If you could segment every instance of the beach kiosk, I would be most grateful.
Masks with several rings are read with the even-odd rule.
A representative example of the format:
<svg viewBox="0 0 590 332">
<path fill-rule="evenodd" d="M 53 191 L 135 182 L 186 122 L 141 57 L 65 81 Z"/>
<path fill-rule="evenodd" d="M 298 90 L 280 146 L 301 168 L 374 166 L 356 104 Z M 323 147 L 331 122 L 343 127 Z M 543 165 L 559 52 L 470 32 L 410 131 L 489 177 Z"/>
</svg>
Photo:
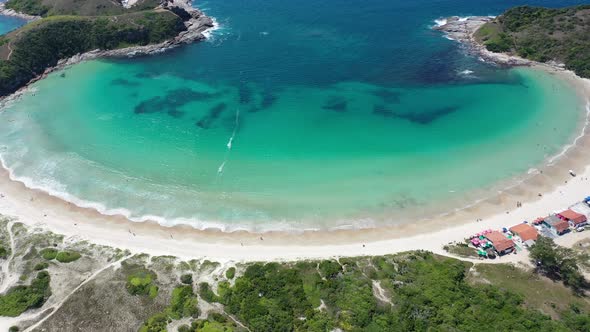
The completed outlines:
<svg viewBox="0 0 590 332">
<path fill-rule="evenodd" d="M 576 212 L 570 209 L 568 209 L 558 214 L 567 221 L 568 221 L 569 225 L 574 228 L 578 228 L 586 226 L 588 224 L 587 217 L 584 215 Z"/>
<path fill-rule="evenodd" d="M 510 239 L 509 239 L 503 234 L 497 231 L 492 232 L 485 235 L 485 236 L 492 244 L 499 256 L 504 255 L 513 252 L 515 247 L 515 243 Z"/>
<path fill-rule="evenodd" d="M 538 231 L 533 227 L 526 223 L 523 223 L 510 227 L 509 231 L 519 238 L 525 245 L 530 246 L 530 244 L 534 244 L 538 237 Z"/>
<path fill-rule="evenodd" d="M 543 222 L 543 225 L 556 235 L 562 235 L 568 232 L 569 230 L 569 223 L 565 220 L 562 219 L 556 215 L 553 215 L 546 217 Z"/>
</svg>

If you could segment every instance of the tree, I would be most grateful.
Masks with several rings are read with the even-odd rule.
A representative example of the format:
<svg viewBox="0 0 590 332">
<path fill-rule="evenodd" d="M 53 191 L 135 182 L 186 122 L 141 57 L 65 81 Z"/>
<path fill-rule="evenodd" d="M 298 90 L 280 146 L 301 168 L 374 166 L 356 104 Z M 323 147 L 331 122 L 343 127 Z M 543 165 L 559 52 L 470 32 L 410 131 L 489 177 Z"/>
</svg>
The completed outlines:
<svg viewBox="0 0 590 332">
<path fill-rule="evenodd" d="M 588 288 L 588 284 L 584 277 L 579 270 L 580 255 L 571 249 L 559 246 L 550 238 L 543 237 L 539 237 L 537 241 L 531 248 L 530 252 L 531 258 L 536 265 L 537 271 L 542 273 L 552 279 L 557 280 L 562 280 L 564 284 L 572 288 L 578 294 L 583 294 L 585 289 Z"/>
<path fill-rule="evenodd" d="M 557 252 L 557 246 L 552 239 L 546 237 L 540 236 L 537 240 L 535 244 L 530 248 L 530 256 L 538 271 L 543 273 L 550 277 L 556 275 L 559 270 L 559 266 Z"/>
<path fill-rule="evenodd" d="M 180 278 L 180 279 L 182 283 L 187 285 L 191 285 L 193 281 L 192 276 L 192 274 L 183 274 Z"/>
</svg>

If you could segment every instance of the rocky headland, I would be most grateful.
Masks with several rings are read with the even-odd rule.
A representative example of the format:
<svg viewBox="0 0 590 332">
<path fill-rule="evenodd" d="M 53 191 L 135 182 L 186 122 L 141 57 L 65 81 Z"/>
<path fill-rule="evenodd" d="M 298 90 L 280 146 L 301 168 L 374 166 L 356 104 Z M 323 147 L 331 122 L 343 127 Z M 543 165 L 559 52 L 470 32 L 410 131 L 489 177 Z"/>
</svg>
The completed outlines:
<svg viewBox="0 0 590 332">
<path fill-rule="evenodd" d="M 15 17 L 21 18 L 30 21 L 36 20 L 41 18 L 40 16 L 30 15 L 23 13 L 18 12 L 12 9 L 9 9 L 5 7 L 5 3 L 0 3 L 0 15 Z"/>
<path fill-rule="evenodd" d="M 435 29 L 442 31 L 448 38 L 456 40 L 468 46 L 470 50 L 475 52 L 485 60 L 504 65 L 534 65 L 541 64 L 558 69 L 565 69 L 573 72 L 578 76 L 584 78 L 590 78 L 590 11 L 590 5 L 579 5 L 562 8 L 551 8 L 527 6 L 520 6 L 509 9 L 497 17 L 476 16 L 464 18 L 454 17 L 438 20 Z"/>
<path fill-rule="evenodd" d="M 205 39 L 205 32 L 216 27 L 216 22 L 201 11 L 193 7 L 190 0 L 171 0 L 163 3 L 160 8 L 169 10 L 186 20 L 184 23 L 186 30 L 181 32 L 175 37 L 160 43 L 141 46 L 133 46 L 124 48 L 109 50 L 96 49 L 85 53 L 80 53 L 68 58 L 60 60 L 57 65 L 46 69 L 42 75 L 34 79 L 31 83 L 43 78 L 48 74 L 52 72 L 80 62 L 99 58 L 136 57 L 161 53 L 176 47 Z"/>
<path fill-rule="evenodd" d="M 440 20 L 441 23 L 433 27 L 433 29 L 443 32 L 447 38 L 458 42 L 467 47 L 468 51 L 480 57 L 485 61 L 492 62 L 499 65 L 512 66 L 522 66 L 531 65 L 532 61 L 510 54 L 492 52 L 487 49 L 486 46 L 479 42 L 474 34 L 485 24 L 494 20 L 494 17 L 486 16 L 476 16 L 464 17 L 452 16 Z"/>
<path fill-rule="evenodd" d="M 32 83 L 45 77 L 49 73 L 80 62 L 93 59 L 111 57 L 133 57 L 160 53 L 179 46 L 205 39 L 205 31 L 215 28 L 216 24 L 214 20 L 192 6 L 191 0 L 164 0 L 155 7 L 137 11 L 129 10 L 129 3 L 118 5 L 129 11 L 129 14 L 114 16 L 74 16 L 78 20 L 74 23 L 67 17 L 62 20 L 63 16 L 41 17 L 20 13 L 2 6 L 0 12 L 34 21 L 21 28 L 1 37 L 5 42 L 0 45 L 0 54 L 5 58 L 0 60 L 0 67 L 6 68 L 0 80 L 0 105 L 17 97 Z M 131 25 L 135 30 L 117 34 L 110 34 L 107 28 L 104 32 L 106 38 L 111 38 L 107 44 L 98 44 L 91 48 L 64 43 L 64 46 L 50 45 L 50 35 L 56 32 L 55 25 L 63 24 L 74 33 L 67 38 L 85 40 L 91 34 L 96 34 L 96 23 L 100 20 L 108 22 L 112 29 L 126 29 Z M 35 59 L 34 54 L 46 48 L 63 48 L 59 53 L 67 55 L 60 59 L 57 54 L 43 59 Z M 25 39 L 31 31 L 41 37 L 30 38 L 31 42 Z M 156 37 L 152 37 L 154 33 L 161 33 Z M 29 66 L 29 70 L 21 69 Z M 116 45 L 126 45 L 121 47 Z"/>
</svg>

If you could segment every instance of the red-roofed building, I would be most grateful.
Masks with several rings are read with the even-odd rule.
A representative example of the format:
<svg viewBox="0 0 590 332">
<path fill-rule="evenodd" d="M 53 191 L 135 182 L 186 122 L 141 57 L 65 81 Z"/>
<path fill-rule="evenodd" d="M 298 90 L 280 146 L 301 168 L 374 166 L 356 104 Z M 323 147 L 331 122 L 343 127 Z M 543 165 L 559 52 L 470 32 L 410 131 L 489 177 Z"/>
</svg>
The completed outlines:
<svg viewBox="0 0 590 332">
<path fill-rule="evenodd" d="M 522 241 L 523 242 L 530 241 L 528 240 L 536 241 L 538 237 L 538 233 L 536 229 L 528 224 L 524 223 L 521 223 L 510 228 L 509 230 L 515 235 L 519 237 Z"/>
<path fill-rule="evenodd" d="M 545 227 L 550 228 L 548 229 L 557 235 L 562 235 L 569 231 L 569 223 L 565 220 L 562 219 L 556 215 L 552 215 L 544 219 L 544 223 Z"/>
<path fill-rule="evenodd" d="M 498 253 L 500 255 L 511 253 L 514 249 L 515 245 L 513 241 L 505 236 L 501 233 L 497 231 L 494 231 L 484 236 L 490 241 L 491 241 L 494 248 Z"/>
<path fill-rule="evenodd" d="M 561 216 L 561 217 L 568 221 L 569 225 L 575 228 L 581 227 L 587 225 L 587 217 L 584 215 L 576 212 L 572 210 L 568 209 L 558 214 Z"/>
</svg>

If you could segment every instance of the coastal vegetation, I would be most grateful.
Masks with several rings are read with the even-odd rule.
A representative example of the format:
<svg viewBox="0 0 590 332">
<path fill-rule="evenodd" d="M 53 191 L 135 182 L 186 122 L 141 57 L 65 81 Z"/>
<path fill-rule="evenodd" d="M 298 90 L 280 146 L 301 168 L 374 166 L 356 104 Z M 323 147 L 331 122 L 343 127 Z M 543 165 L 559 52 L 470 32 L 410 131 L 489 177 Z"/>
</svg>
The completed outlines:
<svg viewBox="0 0 590 332">
<path fill-rule="evenodd" d="M 0 62 L 0 95 L 6 95 L 16 90 L 35 77 L 42 74 L 49 67 L 55 66 L 59 60 L 96 49 L 109 50 L 137 45 L 146 45 L 160 42 L 172 38 L 182 31 L 186 29 L 180 17 L 169 11 L 161 11 L 151 10 L 115 16 L 89 17 L 75 16 L 52 16 L 32 23 L 7 35 L 8 42 L 0 47 L 0 55 L 5 55 Z"/>
<path fill-rule="evenodd" d="M 74 330 L 82 327 L 87 330 L 174 331 L 188 332 L 237 331 L 376 331 L 481 330 L 494 329 L 516 331 L 586 331 L 590 326 L 590 303 L 584 292 L 574 292 L 559 280 L 551 281 L 541 270 L 525 269 L 507 264 L 474 264 L 421 251 L 407 252 L 394 255 L 273 263 L 222 264 L 206 260 L 183 261 L 173 256 L 132 255 L 127 252 L 82 241 L 67 241 L 62 237 L 18 224 L 13 226 L 14 240 L 12 269 L 22 276 L 8 292 L 0 297 L 0 314 L 14 316 L 33 308 L 51 309 L 52 314 L 37 328 L 48 330 Z M 557 256 L 557 263 L 568 257 L 567 250 L 541 239 L 537 248 L 546 257 Z M 69 264 L 54 264 L 44 259 L 43 255 L 57 256 L 62 252 L 84 253 L 79 259 Z M 50 290 L 47 268 L 51 270 L 55 291 Z M 19 323 L 17 327 L 24 331 L 29 325 Z M 46 301 L 49 296 L 56 296 L 50 303 Z"/>
<path fill-rule="evenodd" d="M 582 295 L 590 286 L 588 282 L 584 277 L 580 270 L 580 264 L 584 261 L 588 262 L 588 255 L 579 253 L 571 248 L 567 248 L 556 245 L 552 239 L 545 237 L 540 237 L 530 250 L 531 259 L 536 263 L 536 268 L 539 272 L 553 280 L 559 280 L 564 282 L 564 284 L 570 287 L 578 294 Z"/>
<path fill-rule="evenodd" d="M 132 295 L 145 295 L 152 299 L 158 295 L 158 287 L 154 282 L 157 276 L 154 272 L 146 269 L 140 266 L 134 266 L 128 267 L 131 271 L 128 277 L 126 287 L 127 291 Z"/>
<path fill-rule="evenodd" d="M 157 313 L 150 317 L 142 326 L 139 330 L 141 332 L 158 332 L 165 331 L 169 322 L 187 317 L 198 317 L 198 300 L 195 294 L 194 294 L 192 286 L 186 285 L 174 287 L 172 294 L 169 306 L 162 312 Z"/>
<path fill-rule="evenodd" d="M 462 242 L 460 243 L 450 243 L 444 246 L 443 249 L 449 253 L 460 257 L 478 258 L 479 257 L 476 251 L 471 248 L 466 242 Z"/>
<path fill-rule="evenodd" d="M 493 52 L 503 52 L 515 54 L 527 59 L 542 62 L 554 61 L 565 64 L 566 68 L 572 70 L 581 77 L 590 77 L 590 4 L 572 7 L 555 9 L 538 7 L 522 6 L 509 9 L 492 21 L 485 24 L 477 30 L 474 36 L 480 42 L 489 50 Z"/>
<path fill-rule="evenodd" d="M 118 15 L 130 12 L 152 9 L 160 4 L 158 0 L 140 0 L 133 6 L 129 8 L 125 8 L 115 1 L 103 0 L 87 0 L 83 1 L 69 0 L 9 0 L 5 2 L 5 7 L 27 15 L 48 17 L 46 16 L 67 15 L 92 16 L 111 15 Z"/>
<path fill-rule="evenodd" d="M 225 305 L 227 311 L 235 315 L 252 330 L 267 331 L 283 330 L 324 331 L 339 328 L 346 331 L 421 331 L 437 328 L 448 330 L 475 330 L 482 326 L 493 326 L 498 329 L 518 331 L 532 329 L 541 331 L 568 330 L 572 322 L 557 322 L 538 312 L 524 307 L 524 298 L 516 293 L 508 292 L 491 285 L 470 285 L 466 278 L 468 265 L 456 260 L 441 258 L 427 252 L 414 252 L 400 255 L 360 259 L 342 259 L 338 261 L 323 261 L 318 264 L 302 262 L 288 266 L 275 263 L 249 265 L 243 275 L 237 278 L 234 286 L 225 290 L 219 301 Z"/>
<path fill-rule="evenodd" d="M 80 253 L 73 251 L 59 251 L 53 248 L 46 248 L 40 251 L 41 256 L 46 260 L 56 260 L 62 263 L 68 263 L 76 260 L 81 257 Z"/>
<path fill-rule="evenodd" d="M 0 296 L 0 315 L 14 317 L 18 316 L 28 309 L 41 307 L 49 297 L 51 295 L 50 278 L 48 271 L 40 271 L 34 279 L 32 280 L 30 285 L 22 285 L 11 288 L 6 294 Z"/>
</svg>

